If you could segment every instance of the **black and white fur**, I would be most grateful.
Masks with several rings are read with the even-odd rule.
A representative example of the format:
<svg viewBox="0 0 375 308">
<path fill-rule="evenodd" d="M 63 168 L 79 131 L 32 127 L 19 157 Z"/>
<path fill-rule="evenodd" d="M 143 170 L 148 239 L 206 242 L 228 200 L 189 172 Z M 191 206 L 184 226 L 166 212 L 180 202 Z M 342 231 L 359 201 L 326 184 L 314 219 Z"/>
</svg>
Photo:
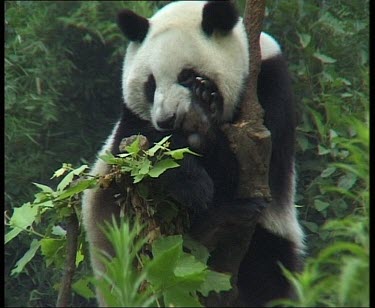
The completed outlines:
<svg viewBox="0 0 375 308">
<path fill-rule="evenodd" d="M 238 175 L 236 159 L 229 149 L 227 140 L 220 130 L 220 124 L 234 120 L 241 100 L 248 74 L 248 43 L 244 27 L 233 5 L 226 1 L 182 1 L 168 4 L 148 20 L 128 10 L 121 11 L 118 18 L 119 26 L 130 41 L 126 54 L 123 70 L 122 83 L 124 103 L 122 115 L 99 154 L 110 151 L 116 155 L 121 138 L 141 133 L 146 136 L 151 144 L 172 133 L 172 146 L 179 147 L 189 146 L 202 153 L 204 157 L 186 156 L 179 168 L 168 170 L 158 181 L 173 198 L 199 215 L 212 208 L 225 208 L 234 212 L 237 205 L 243 204 L 244 200 L 235 200 L 235 193 Z M 292 271 L 298 269 L 303 246 L 303 233 L 297 220 L 294 199 L 295 174 L 294 165 L 295 116 L 290 82 L 286 65 L 277 42 L 266 33 L 262 33 L 260 39 L 262 59 L 261 70 L 258 80 L 258 97 L 265 111 L 265 124 L 272 134 L 272 153 L 269 178 L 273 201 L 262 213 L 250 247 L 241 265 L 238 278 L 239 299 L 237 304 L 245 306 L 263 306 L 270 300 L 290 295 L 290 287 L 280 270 L 279 262 Z M 83 198 L 83 221 L 90 247 L 92 265 L 96 274 L 104 270 L 93 252 L 97 248 L 113 253 L 98 227 L 113 214 L 119 215 L 119 207 L 114 196 L 118 192 L 114 186 L 107 189 L 94 189 L 86 191 Z M 90 172 L 101 175 L 106 174 L 110 167 L 98 159 Z M 98 293 L 99 304 L 104 307 L 105 303 Z M 251 199 L 246 206 L 252 207 Z"/>
</svg>

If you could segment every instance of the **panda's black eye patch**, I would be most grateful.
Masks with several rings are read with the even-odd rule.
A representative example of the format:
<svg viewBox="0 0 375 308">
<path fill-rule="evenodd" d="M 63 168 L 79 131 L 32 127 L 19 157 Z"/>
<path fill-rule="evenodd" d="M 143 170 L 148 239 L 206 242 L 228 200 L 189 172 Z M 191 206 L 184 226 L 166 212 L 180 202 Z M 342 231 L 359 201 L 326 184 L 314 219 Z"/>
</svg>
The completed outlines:
<svg viewBox="0 0 375 308">
<path fill-rule="evenodd" d="M 156 90 L 156 82 L 154 77 L 153 74 L 150 74 L 144 86 L 144 89 L 147 100 L 149 103 L 153 103 L 154 99 L 154 95 Z"/>
<path fill-rule="evenodd" d="M 199 75 L 192 69 L 183 69 L 179 74 L 177 78 L 178 83 L 183 86 L 186 87 L 190 87 L 193 83 L 195 79 L 196 75 L 197 76 Z"/>
</svg>

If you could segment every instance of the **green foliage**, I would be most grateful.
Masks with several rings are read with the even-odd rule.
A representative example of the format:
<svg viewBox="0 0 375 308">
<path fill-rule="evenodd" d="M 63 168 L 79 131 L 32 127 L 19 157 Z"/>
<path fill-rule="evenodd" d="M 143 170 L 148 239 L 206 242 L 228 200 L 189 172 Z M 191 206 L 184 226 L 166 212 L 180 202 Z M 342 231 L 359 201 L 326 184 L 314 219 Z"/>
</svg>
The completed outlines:
<svg viewBox="0 0 375 308">
<path fill-rule="evenodd" d="M 186 148 L 171 150 L 169 148 L 170 143 L 168 141 L 171 136 L 167 136 L 158 142 L 151 148 L 143 150 L 140 145 L 140 137 L 138 137 L 129 145 L 125 147 L 125 151 L 129 153 L 120 154 L 116 157 L 110 153 L 103 154 L 100 158 L 108 164 L 112 165 L 119 166 L 121 173 L 129 173 L 133 178 L 133 184 L 137 183 L 147 177 L 156 178 L 169 169 L 179 167 L 179 164 L 175 161 L 183 159 L 185 154 L 199 155 Z"/>
<path fill-rule="evenodd" d="M 95 282 L 103 293 L 110 306 L 150 306 L 158 302 L 163 302 L 168 306 L 200 306 L 197 291 L 206 297 L 210 291 L 228 290 L 230 286 L 230 276 L 210 271 L 207 267 L 208 253 L 206 249 L 189 239 L 188 244 L 192 252 L 198 252 L 198 258 L 182 251 L 182 236 L 161 237 L 152 244 L 153 260 L 148 260 L 145 255 L 138 255 L 141 249 L 147 241 L 149 237 L 139 238 L 142 229 L 137 221 L 131 230 L 129 223 L 123 223 L 119 226 L 107 224 L 105 232 L 115 248 L 116 258 L 104 254 L 102 258 L 108 270 L 101 280 Z M 62 271 L 65 265 L 66 245 L 66 232 L 60 223 L 73 214 L 80 217 L 80 194 L 85 190 L 94 187 L 108 179 L 108 175 L 102 176 L 93 176 L 85 172 L 89 168 L 86 164 L 74 169 L 70 164 L 64 164 L 61 168 L 55 171 L 52 178 L 62 177 L 55 190 L 48 186 L 36 183 L 33 184 L 40 190 L 32 203 L 28 202 L 15 209 L 10 217 L 6 216 L 9 229 L 5 236 L 5 244 L 9 243 L 25 231 L 39 239 L 33 239 L 28 250 L 17 262 L 11 273 L 12 276 L 24 272 L 28 264 L 36 255 L 39 250 L 45 261 L 46 266 L 58 268 Z M 169 136 L 164 138 L 148 149 L 141 149 L 139 135 L 132 143 L 125 147 L 126 153 L 115 156 L 108 154 L 104 156 L 106 162 L 119 170 L 120 174 L 129 174 L 134 177 L 133 184 L 138 183 L 145 177 L 158 177 L 167 170 L 180 166 L 174 161 L 183 159 L 185 154 L 195 154 L 186 148 L 182 149 L 170 150 Z M 93 298 L 93 293 L 90 286 L 92 279 L 86 276 L 74 281 L 73 290 L 85 298 Z M 82 247 L 84 242 L 80 241 L 76 261 L 76 266 L 86 259 Z M 144 271 L 138 272 L 134 266 L 134 261 L 137 257 Z M 139 293 L 138 290 L 146 283 L 151 285 Z"/>
<path fill-rule="evenodd" d="M 8 225 L 10 230 L 5 234 L 5 244 L 7 244 L 16 238 L 22 232 L 26 232 L 41 239 L 35 239 L 31 242 L 29 250 L 17 261 L 16 266 L 12 271 L 11 276 L 22 272 L 27 264 L 32 260 L 39 248 L 41 248 L 41 253 L 44 257 L 48 267 L 52 264 L 62 269 L 64 265 L 66 238 L 66 232 L 61 225 L 61 221 L 73 214 L 80 215 L 80 203 L 79 194 L 86 189 L 94 187 L 98 182 L 98 178 L 83 178 L 78 181 L 73 181 L 75 176 L 81 176 L 88 167 L 87 164 L 74 169 L 68 164 L 64 164 L 63 167 L 56 171 L 53 177 L 59 177 L 70 171 L 60 182 L 55 190 L 45 185 L 34 183 L 41 191 L 36 193 L 33 203 L 28 202 L 19 207 L 14 209 L 11 217 L 6 216 Z M 83 260 L 81 259 L 76 261 L 78 264 Z M 82 254 L 76 256 L 82 258 Z M 44 226 L 47 222 L 47 227 Z"/>
<path fill-rule="evenodd" d="M 118 227 L 114 219 L 112 226 L 107 222 L 105 233 L 113 246 L 117 257 L 113 258 L 105 254 L 105 252 L 101 252 L 102 261 L 105 266 L 106 271 L 96 283 L 103 295 L 109 307 L 141 307 L 148 306 L 155 300 L 147 289 L 141 293 L 138 292 L 144 282 L 146 276 L 145 272 L 138 273 L 134 265 L 139 252 L 147 240 L 146 238 L 136 239 L 141 230 L 140 224 L 135 223 L 134 228 L 130 228 L 129 223 L 122 222 Z"/>
<path fill-rule="evenodd" d="M 297 292 L 297 299 L 294 301 L 276 301 L 272 304 L 281 304 L 290 307 L 324 307 L 328 306 L 351 307 L 369 307 L 369 275 L 370 271 L 369 266 L 369 240 L 368 235 L 369 229 L 368 220 L 364 217 L 355 215 L 341 220 L 330 220 L 323 229 L 332 232 L 330 238 L 334 242 L 330 245 L 322 249 L 315 258 L 308 259 L 305 269 L 301 274 L 291 273 L 284 269 L 285 274 L 293 284 Z"/>
<path fill-rule="evenodd" d="M 142 228 L 136 220 L 132 228 L 128 222 L 122 221 L 119 227 L 114 220 L 112 225 L 107 224 L 105 233 L 115 249 L 116 258 L 112 258 L 102 253 L 102 260 L 107 272 L 101 274 L 101 278 L 95 282 L 109 306 L 132 307 L 148 307 L 153 306 L 176 307 L 201 307 L 199 300 L 198 293 L 207 296 L 210 291 L 230 290 L 230 276 L 209 270 L 206 264 L 194 256 L 183 251 L 183 240 L 181 235 L 163 237 L 153 242 L 152 247 L 153 258 L 151 259 L 141 253 L 141 250 L 148 238 L 138 238 Z M 204 247 L 200 247 L 196 250 L 204 251 L 204 259 L 208 260 L 208 252 Z M 138 263 L 138 269 L 133 265 Z"/>
<path fill-rule="evenodd" d="M 369 190 L 369 134 L 368 111 L 369 106 L 368 61 L 369 2 L 365 1 L 360 4 L 349 1 L 324 1 L 267 1 L 266 30 L 275 35 L 284 47 L 291 69 L 300 116 L 297 138 L 297 158 L 298 188 L 296 201 L 299 205 L 300 215 L 307 234 L 308 255 L 306 268 L 302 274 L 287 274 L 297 288 L 298 300 L 294 302 L 283 302 L 289 306 L 369 306 L 369 285 L 368 281 L 369 261 L 368 243 L 369 239 L 368 214 Z"/>
</svg>

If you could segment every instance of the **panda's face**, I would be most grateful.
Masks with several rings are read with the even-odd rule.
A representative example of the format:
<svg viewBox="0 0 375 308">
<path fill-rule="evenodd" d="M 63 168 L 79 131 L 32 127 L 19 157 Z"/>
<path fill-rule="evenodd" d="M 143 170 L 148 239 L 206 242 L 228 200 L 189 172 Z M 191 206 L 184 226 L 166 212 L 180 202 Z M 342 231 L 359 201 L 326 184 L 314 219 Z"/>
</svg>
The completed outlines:
<svg viewBox="0 0 375 308">
<path fill-rule="evenodd" d="M 159 130 L 172 129 L 178 127 L 191 105 L 191 92 L 184 84 L 184 78 L 188 78 L 186 72 L 195 72 L 197 76 L 204 75 L 216 84 L 224 100 L 224 107 L 222 121 L 227 121 L 231 119 L 241 93 L 248 71 L 248 50 L 246 34 L 241 22 L 236 22 L 231 31 L 217 31 L 207 35 L 202 28 L 202 14 L 205 3 L 194 1 L 184 1 L 169 4 L 152 17 L 149 21 L 149 26 L 142 40 L 131 42 L 127 51 L 124 64 L 122 81 L 124 100 L 128 107 L 143 119 L 151 121 L 154 127 Z"/>
</svg>

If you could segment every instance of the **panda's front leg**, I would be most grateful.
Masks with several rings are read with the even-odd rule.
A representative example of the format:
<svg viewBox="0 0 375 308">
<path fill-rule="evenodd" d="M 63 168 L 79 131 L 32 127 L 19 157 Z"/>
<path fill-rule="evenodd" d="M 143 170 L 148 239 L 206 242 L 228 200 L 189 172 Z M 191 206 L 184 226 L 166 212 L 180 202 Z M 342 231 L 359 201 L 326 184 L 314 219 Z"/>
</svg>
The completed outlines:
<svg viewBox="0 0 375 308">
<path fill-rule="evenodd" d="M 192 93 L 192 104 L 198 106 L 203 109 L 204 114 L 208 117 L 208 121 L 212 124 L 216 124 L 220 119 L 223 113 L 223 98 L 217 86 L 214 82 L 207 78 L 199 76 L 196 76 L 194 81 L 191 87 Z"/>
<path fill-rule="evenodd" d="M 187 137 L 188 144 L 191 149 L 201 154 L 206 155 L 216 144 L 219 135 L 221 135 L 219 131 L 219 122 L 221 121 L 223 113 L 223 98 L 216 84 L 208 78 L 191 73 L 192 75 L 184 85 L 191 90 L 191 105 L 189 110 L 186 114 L 182 123 L 181 128 L 184 133 Z"/>
<path fill-rule="evenodd" d="M 186 155 L 181 163 L 179 168 L 171 169 L 161 175 L 159 179 L 163 186 L 165 191 L 174 199 L 182 205 L 192 210 L 193 212 L 198 213 L 208 208 L 211 203 L 212 203 L 214 191 L 214 185 L 212 180 L 205 169 L 201 165 L 197 157 L 193 157 L 192 155 Z"/>
<path fill-rule="evenodd" d="M 186 113 L 180 127 L 172 134 L 171 144 L 176 148 L 188 147 L 199 154 L 206 155 L 216 142 L 218 127 L 216 124 L 221 116 L 223 109 L 223 100 L 217 87 L 213 82 L 206 78 L 197 75 L 191 70 L 187 70 L 181 85 L 190 89 L 192 102 L 190 110 Z M 179 168 L 170 170 L 162 175 L 160 179 L 171 196 L 184 206 L 189 208 L 198 213 L 210 207 L 213 201 L 214 191 L 214 183 L 204 165 L 202 158 L 190 155 L 186 155 Z"/>
</svg>

